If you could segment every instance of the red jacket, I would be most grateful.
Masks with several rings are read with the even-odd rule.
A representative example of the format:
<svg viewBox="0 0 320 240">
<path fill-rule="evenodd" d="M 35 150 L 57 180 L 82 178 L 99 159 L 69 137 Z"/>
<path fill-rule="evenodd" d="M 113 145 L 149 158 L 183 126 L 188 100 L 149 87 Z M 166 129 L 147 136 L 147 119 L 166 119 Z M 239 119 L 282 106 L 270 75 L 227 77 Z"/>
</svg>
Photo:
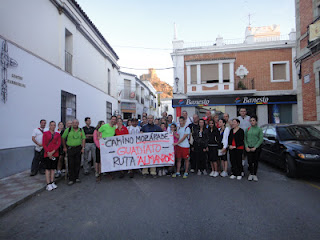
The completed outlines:
<svg viewBox="0 0 320 240">
<path fill-rule="evenodd" d="M 54 157 L 58 157 L 59 155 L 59 148 L 61 144 L 61 135 L 57 132 L 56 131 L 52 140 L 51 139 L 52 137 L 52 135 L 50 131 L 47 131 L 43 133 L 43 139 L 42 143 L 44 151 L 44 156 L 45 158 L 48 157 L 47 152 L 51 152 L 51 151 L 55 150 L 55 152 L 53 155 Z M 51 140 L 51 142 L 49 141 Z"/>
<path fill-rule="evenodd" d="M 123 125 L 121 129 L 118 129 L 118 127 L 115 131 L 115 135 L 122 135 L 129 134 L 128 129 Z"/>
</svg>

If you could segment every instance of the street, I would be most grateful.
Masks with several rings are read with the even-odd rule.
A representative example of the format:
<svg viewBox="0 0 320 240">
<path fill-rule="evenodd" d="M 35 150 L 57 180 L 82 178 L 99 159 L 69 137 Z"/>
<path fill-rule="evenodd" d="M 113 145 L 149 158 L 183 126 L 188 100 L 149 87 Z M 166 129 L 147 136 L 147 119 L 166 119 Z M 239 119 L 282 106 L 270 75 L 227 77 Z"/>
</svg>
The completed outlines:
<svg viewBox="0 0 320 240">
<path fill-rule="evenodd" d="M 245 179 L 240 181 L 227 178 L 191 175 L 188 179 L 179 178 L 175 179 L 166 176 L 155 179 L 150 178 L 144 179 L 137 173 L 133 180 L 127 176 L 123 179 L 116 178 L 111 180 L 104 176 L 100 183 L 96 183 L 93 174 L 86 176 L 82 176 L 82 183 L 71 186 L 67 186 L 63 180 L 58 183 L 58 189 L 51 192 L 44 191 L 0 217 L 0 239 L 151 239 L 292 239 L 318 239 L 320 235 L 319 225 L 320 221 L 320 180 L 313 178 L 305 178 L 296 180 L 287 178 L 283 172 L 262 162 L 258 174 L 260 182 L 250 182 Z"/>
</svg>

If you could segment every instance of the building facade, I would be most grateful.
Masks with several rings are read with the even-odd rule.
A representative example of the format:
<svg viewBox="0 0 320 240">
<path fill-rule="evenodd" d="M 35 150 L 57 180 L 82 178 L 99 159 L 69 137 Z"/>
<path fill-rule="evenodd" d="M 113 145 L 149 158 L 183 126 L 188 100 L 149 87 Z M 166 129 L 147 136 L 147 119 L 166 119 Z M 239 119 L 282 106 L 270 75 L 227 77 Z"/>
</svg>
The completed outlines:
<svg viewBox="0 0 320 240">
<path fill-rule="evenodd" d="M 217 114 L 228 113 L 231 118 L 236 117 L 240 108 L 244 107 L 248 110 L 248 114 L 254 114 L 258 116 L 260 125 L 273 122 L 289 123 L 297 122 L 297 99 L 296 92 L 297 84 L 294 60 L 296 55 L 295 50 L 295 32 L 291 32 L 288 36 L 282 36 L 277 25 L 263 27 L 247 27 L 245 40 L 225 40 L 220 36 L 214 42 L 196 43 L 185 43 L 181 40 L 175 39 L 173 43 L 173 51 L 171 55 L 173 59 L 175 84 L 172 105 L 175 109 L 175 116 L 179 117 L 182 111 L 186 110 L 190 116 L 196 113 L 203 117 L 207 110 Z"/>
<path fill-rule="evenodd" d="M 157 101 L 157 96 L 156 91 L 153 87 L 149 81 L 141 81 L 136 75 L 124 72 L 120 72 L 120 77 L 117 84 L 118 88 L 119 112 L 123 118 L 123 119 L 127 120 L 133 118 L 141 119 L 144 112 L 152 115 L 157 116 L 157 108 L 158 110 Z"/>
<path fill-rule="evenodd" d="M 297 69 L 298 79 L 298 86 L 297 90 L 298 98 L 298 114 L 300 123 L 319 123 L 320 119 L 320 53 L 320 0 L 295 0 L 296 10 L 296 18 L 297 40 L 297 56 L 295 61 Z"/>
<path fill-rule="evenodd" d="M 4 126 L 0 143 L 0 178 L 29 168 L 33 157 L 33 143 L 31 139 L 32 130 L 38 127 L 40 119 L 47 119 L 47 125 L 51 120 L 64 122 L 75 118 L 79 119 L 80 126 L 84 126 L 84 118 L 88 116 L 92 118 L 92 125 L 96 125 L 99 120 L 107 121 L 118 107 L 117 90 L 116 86 L 119 76 L 119 67 L 117 63 L 119 57 L 88 17 L 75 0 L 43 0 L 23 1 L 13 0 L 4 2 L 4 7 L 0 8 L 0 19 L 1 69 L 2 83 L 0 107 L 2 116 L 0 122 Z"/>
</svg>

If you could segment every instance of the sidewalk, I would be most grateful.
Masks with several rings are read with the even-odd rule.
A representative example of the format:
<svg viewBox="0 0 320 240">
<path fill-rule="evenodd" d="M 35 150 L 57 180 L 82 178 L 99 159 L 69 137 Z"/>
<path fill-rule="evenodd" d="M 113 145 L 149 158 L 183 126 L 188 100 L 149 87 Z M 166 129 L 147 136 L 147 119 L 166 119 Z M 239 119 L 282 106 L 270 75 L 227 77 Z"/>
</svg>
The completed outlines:
<svg viewBox="0 0 320 240">
<path fill-rule="evenodd" d="M 25 171 L 5 178 L 0 179 L 0 215 L 1 215 L 38 193 L 44 190 L 46 185 L 45 182 L 45 175 L 37 174 L 36 176 L 30 177 L 30 169 Z"/>
</svg>

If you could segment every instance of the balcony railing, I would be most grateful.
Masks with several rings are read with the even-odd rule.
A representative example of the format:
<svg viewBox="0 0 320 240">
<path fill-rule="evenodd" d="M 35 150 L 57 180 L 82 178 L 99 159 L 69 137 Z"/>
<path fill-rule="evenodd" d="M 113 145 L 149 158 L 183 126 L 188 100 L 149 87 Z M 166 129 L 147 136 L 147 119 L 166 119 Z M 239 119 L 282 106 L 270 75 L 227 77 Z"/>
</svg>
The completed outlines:
<svg viewBox="0 0 320 240">
<path fill-rule="evenodd" d="M 72 58 L 73 58 L 72 54 L 66 51 L 65 52 L 65 71 L 71 74 L 72 74 Z"/>
<path fill-rule="evenodd" d="M 235 83 L 234 88 L 236 90 L 251 90 L 255 89 L 254 78 L 253 79 L 249 79 L 243 78 L 245 79 L 235 79 Z"/>
</svg>

